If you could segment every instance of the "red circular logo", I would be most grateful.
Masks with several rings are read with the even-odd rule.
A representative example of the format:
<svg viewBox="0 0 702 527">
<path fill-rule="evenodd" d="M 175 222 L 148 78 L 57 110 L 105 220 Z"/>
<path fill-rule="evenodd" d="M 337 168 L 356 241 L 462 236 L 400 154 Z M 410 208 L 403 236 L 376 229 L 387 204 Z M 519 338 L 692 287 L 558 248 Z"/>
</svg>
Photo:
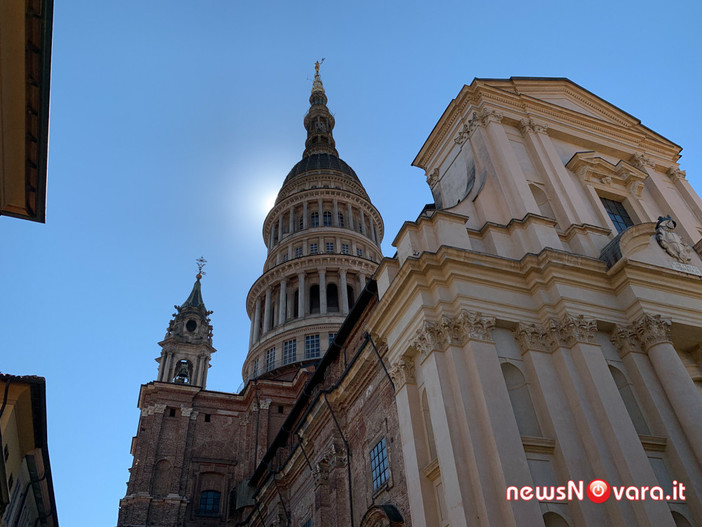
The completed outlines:
<svg viewBox="0 0 702 527">
<path fill-rule="evenodd" d="M 609 498 L 611 491 L 609 484 L 603 480 L 598 479 L 591 481 L 587 488 L 587 495 L 590 500 L 595 503 L 603 503 Z"/>
</svg>

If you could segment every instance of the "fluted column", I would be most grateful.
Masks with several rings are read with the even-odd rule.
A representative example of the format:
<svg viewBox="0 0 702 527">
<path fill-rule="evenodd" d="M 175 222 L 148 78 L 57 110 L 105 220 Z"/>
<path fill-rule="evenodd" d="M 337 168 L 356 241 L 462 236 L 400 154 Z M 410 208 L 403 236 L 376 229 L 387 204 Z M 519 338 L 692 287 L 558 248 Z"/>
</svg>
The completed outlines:
<svg viewBox="0 0 702 527">
<path fill-rule="evenodd" d="M 264 310 L 264 315 L 263 332 L 265 333 L 271 329 L 271 297 L 272 291 L 269 286 L 266 291 L 265 297 Z"/>
<path fill-rule="evenodd" d="M 278 240 L 279 244 L 282 239 L 283 235 L 283 217 L 284 215 L 281 211 L 278 222 Z"/>
<path fill-rule="evenodd" d="M 359 291 L 359 295 L 358 295 L 359 297 L 361 292 L 365 287 L 366 285 L 366 278 L 364 274 L 359 274 L 359 279 L 360 287 L 361 291 Z"/>
<path fill-rule="evenodd" d="M 306 200 L 304 203 L 303 201 L 303 230 L 308 228 L 308 204 Z"/>
<path fill-rule="evenodd" d="M 287 283 L 285 278 L 283 278 L 280 283 L 280 289 L 279 306 L 278 325 L 284 324 L 286 319 L 286 291 Z"/>
<path fill-rule="evenodd" d="M 305 289 L 306 291 L 305 280 L 305 273 L 298 273 L 298 318 L 304 318 L 305 314 L 306 298 Z"/>
<path fill-rule="evenodd" d="M 295 208 L 291 207 L 288 212 L 289 214 L 289 233 L 293 233 L 294 231 L 294 209 Z"/>
<path fill-rule="evenodd" d="M 350 203 L 348 203 L 347 206 L 347 228 L 351 229 L 352 231 L 354 228 L 354 224 L 353 220 L 352 207 Z"/>
<path fill-rule="evenodd" d="M 318 270 L 319 279 L 319 283 L 320 305 L 320 314 L 327 314 L 327 297 L 325 275 L 325 270 Z"/>
<path fill-rule="evenodd" d="M 360 232 L 364 235 L 366 235 L 365 216 L 363 211 L 361 208 L 360 213 L 360 225 L 361 227 Z"/>
<path fill-rule="evenodd" d="M 337 227 L 339 226 L 338 217 L 338 203 L 337 199 L 333 199 L 333 212 L 332 225 Z"/>
<path fill-rule="evenodd" d="M 255 308 L 253 324 L 253 342 L 257 342 L 260 337 L 260 327 L 261 305 L 262 302 L 260 296 L 256 300 Z"/>
<path fill-rule="evenodd" d="M 340 277 L 341 299 L 341 306 L 342 314 L 347 315 L 349 311 L 349 306 L 347 286 L 347 279 L 345 270 L 339 270 Z"/>
<path fill-rule="evenodd" d="M 320 197 L 318 200 L 318 213 L 319 217 L 318 222 L 319 220 L 319 226 L 323 226 L 323 201 Z"/>
</svg>

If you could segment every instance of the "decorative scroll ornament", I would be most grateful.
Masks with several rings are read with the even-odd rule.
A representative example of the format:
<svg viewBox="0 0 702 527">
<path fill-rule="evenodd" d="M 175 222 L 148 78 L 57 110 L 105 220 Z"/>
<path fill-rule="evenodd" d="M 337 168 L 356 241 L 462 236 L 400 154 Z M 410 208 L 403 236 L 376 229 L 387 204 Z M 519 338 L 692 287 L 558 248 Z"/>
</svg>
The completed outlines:
<svg viewBox="0 0 702 527">
<path fill-rule="evenodd" d="M 688 263 L 692 257 L 692 250 L 688 245 L 683 242 L 678 234 L 673 232 L 676 227 L 676 223 L 669 215 L 665 217 L 659 217 L 656 226 L 656 239 L 661 247 L 672 257 L 684 264 Z"/>
<path fill-rule="evenodd" d="M 440 169 L 436 168 L 430 173 L 426 173 L 426 180 L 428 185 L 433 188 L 436 183 L 438 182 L 439 178 L 439 170 Z"/>
<path fill-rule="evenodd" d="M 686 177 L 686 172 L 682 170 L 677 166 L 673 166 L 668 169 L 667 174 L 670 179 L 674 182 L 684 180 Z"/>
<path fill-rule="evenodd" d="M 636 332 L 632 331 L 631 327 L 627 326 L 617 325 L 610 336 L 610 340 L 614 346 L 618 349 L 620 356 L 624 357 L 631 352 L 641 352 L 642 350 Z"/>
<path fill-rule="evenodd" d="M 393 365 L 389 372 L 395 386 L 396 391 L 400 389 L 406 384 L 416 384 L 415 367 L 414 360 L 408 357 L 401 359 Z"/>
</svg>

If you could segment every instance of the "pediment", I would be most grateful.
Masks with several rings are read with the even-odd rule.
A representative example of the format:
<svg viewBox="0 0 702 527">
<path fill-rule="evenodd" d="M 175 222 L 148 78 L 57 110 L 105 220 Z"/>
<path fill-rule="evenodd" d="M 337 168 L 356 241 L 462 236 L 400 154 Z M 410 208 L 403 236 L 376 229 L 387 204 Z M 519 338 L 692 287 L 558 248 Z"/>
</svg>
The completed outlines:
<svg viewBox="0 0 702 527">
<path fill-rule="evenodd" d="M 610 186 L 619 187 L 639 196 L 644 182 L 649 177 L 647 173 L 627 162 L 622 160 L 613 164 L 592 152 L 578 152 L 566 163 L 566 168 L 578 176 L 583 182 L 598 186 Z"/>
</svg>

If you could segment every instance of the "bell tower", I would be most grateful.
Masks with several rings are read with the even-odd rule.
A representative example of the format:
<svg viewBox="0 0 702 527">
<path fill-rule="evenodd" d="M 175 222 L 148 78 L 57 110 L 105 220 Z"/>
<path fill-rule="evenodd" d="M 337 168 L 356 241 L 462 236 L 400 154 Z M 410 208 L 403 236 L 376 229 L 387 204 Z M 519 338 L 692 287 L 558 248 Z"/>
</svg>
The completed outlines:
<svg viewBox="0 0 702 527">
<path fill-rule="evenodd" d="M 207 261 L 200 257 L 197 261 L 198 271 L 192 291 L 184 303 L 180 306 L 174 306 L 176 310 L 169 324 L 165 338 L 159 344 L 162 349 L 161 356 L 155 360 L 159 363 L 157 380 L 161 382 L 169 382 L 197 386 L 205 389 L 207 374 L 210 364 L 211 354 L 217 351 L 212 346 L 212 329 L 209 316 L 213 312 L 206 309 L 201 292 L 201 279 L 204 274 L 203 267 Z"/>
</svg>

